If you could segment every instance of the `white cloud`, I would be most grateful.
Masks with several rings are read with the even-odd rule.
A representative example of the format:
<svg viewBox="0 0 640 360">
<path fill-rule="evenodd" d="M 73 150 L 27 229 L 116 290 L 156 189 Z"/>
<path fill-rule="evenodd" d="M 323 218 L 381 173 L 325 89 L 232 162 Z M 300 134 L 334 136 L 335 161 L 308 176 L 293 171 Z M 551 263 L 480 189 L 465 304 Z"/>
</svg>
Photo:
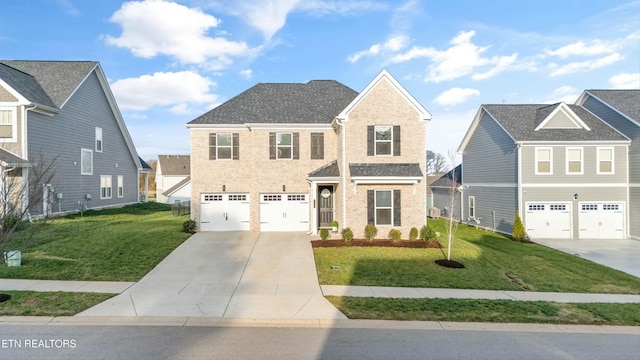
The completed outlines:
<svg viewBox="0 0 640 360">
<path fill-rule="evenodd" d="M 556 56 L 563 59 L 573 56 L 592 56 L 604 54 L 609 54 L 614 52 L 619 48 L 619 44 L 616 42 L 606 42 L 596 39 L 587 44 L 582 41 L 579 41 L 559 48 L 555 50 L 545 50 L 546 55 Z"/>
<path fill-rule="evenodd" d="M 553 104 L 557 103 L 561 101 L 570 104 L 574 103 L 578 97 L 580 93 L 576 88 L 569 86 L 565 85 L 555 89 L 553 92 L 553 98 L 548 100 L 542 101 L 542 103 L 549 104 Z"/>
<path fill-rule="evenodd" d="M 251 79 L 253 75 L 253 71 L 250 69 L 247 69 L 240 71 L 240 75 L 244 78 L 248 80 L 250 80 Z"/>
<path fill-rule="evenodd" d="M 622 73 L 617 75 L 613 76 L 609 79 L 609 82 L 614 89 L 640 89 L 640 73 Z"/>
<path fill-rule="evenodd" d="M 580 62 L 572 62 L 564 65 L 550 64 L 549 67 L 552 70 L 550 76 L 556 76 L 563 75 L 580 72 L 583 72 L 600 68 L 610 65 L 623 59 L 622 55 L 615 53 L 606 56 L 591 60 L 584 61 Z"/>
<path fill-rule="evenodd" d="M 310 0 L 299 2 L 298 9 L 312 14 L 319 15 L 337 14 L 346 15 L 357 14 L 366 11 L 381 11 L 389 9 L 389 5 L 381 2 L 365 0 L 347 1 L 332 1 Z"/>
<path fill-rule="evenodd" d="M 250 0 L 237 3 L 241 10 L 239 15 L 245 18 L 246 22 L 260 31 L 267 40 L 270 40 L 275 33 L 285 25 L 288 14 L 289 14 L 301 0 Z"/>
<path fill-rule="evenodd" d="M 119 37 L 105 36 L 106 42 L 112 45 L 129 49 L 136 57 L 151 58 L 161 54 L 176 58 L 180 63 L 195 64 L 201 64 L 213 69 L 220 69 L 228 66 L 231 62 L 230 56 L 247 56 L 253 54 L 245 42 L 237 42 L 228 40 L 223 37 L 211 37 L 206 35 L 209 29 L 217 27 L 220 23 L 218 19 L 195 8 L 190 8 L 176 3 L 163 0 L 143 0 L 124 3 L 109 20 L 122 26 L 122 33 Z"/>
<path fill-rule="evenodd" d="M 436 104 L 444 106 L 449 107 L 463 103 L 470 99 L 472 97 L 480 95 L 480 91 L 476 89 L 468 88 L 459 88 L 455 87 L 447 90 L 443 92 L 435 98 L 433 102 Z"/>
<path fill-rule="evenodd" d="M 217 96 L 209 91 L 215 86 L 214 82 L 191 71 L 182 71 L 180 72 L 157 72 L 151 75 L 144 75 L 137 78 L 128 78 L 115 81 L 111 86 L 118 103 L 122 109 L 145 110 L 154 106 L 173 106 L 171 111 L 183 114 L 189 112 L 188 104 L 204 104 L 209 105 L 217 102 Z"/>
<path fill-rule="evenodd" d="M 405 47 L 409 41 L 408 37 L 401 35 L 389 38 L 386 42 L 372 45 L 369 49 L 361 51 L 349 56 L 348 59 L 352 64 L 356 62 L 363 57 L 368 56 L 373 56 L 378 55 L 384 53 L 395 52 L 399 51 Z"/>
<path fill-rule="evenodd" d="M 475 75 L 474 79 L 478 80 L 488 78 L 508 69 L 515 61 L 517 54 L 513 54 L 509 56 L 498 56 L 490 58 L 481 56 L 489 47 L 479 47 L 471 42 L 471 38 L 475 35 L 475 31 L 469 31 L 465 32 L 461 32 L 449 42 L 452 46 L 444 50 L 440 50 L 430 47 L 414 47 L 404 54 L 399 54 L 393 57 L 391 61 L 397 63 L 409 61 L 418 58 L 429 58 L 432 62 L 428 67 L 428 72 L 425 78 L 426 82 L 440 82 L 455 79 L 473 73 L 476 69 L 491 66 L 491 68 L 483 73 Z"/>
<path fill-rule="evenodd" d="M 56 1 L 65 11 L 68 15 L 75 16 L 80 16 L 81 12 L 68 0 L 56 0 Z"/>
</svg>

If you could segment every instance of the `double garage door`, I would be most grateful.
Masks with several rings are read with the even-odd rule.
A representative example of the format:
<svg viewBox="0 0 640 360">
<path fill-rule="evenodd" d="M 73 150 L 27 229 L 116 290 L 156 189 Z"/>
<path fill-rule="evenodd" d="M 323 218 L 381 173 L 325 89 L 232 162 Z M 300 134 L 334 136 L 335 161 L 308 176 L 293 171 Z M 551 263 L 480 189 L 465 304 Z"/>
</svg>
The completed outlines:
<svg viewBox="0 0 640 360">
<path fill-rule="evenodd" d="M 220 193 L 222 194 L 201 194 L 200 231 L 229 231 L 250 230 L 251 209 L 249 193 L 237 194 Z M 309 231 L 309 202 L 307 194 L 260 194 L 260 231 Z"/>
<path fill-rule="evenodd" d="M 578 217 L 579 228 L 578 237 L 586 239 L 620 239 L 625 237 L 624 224 L 624 202 L 579 202 Z M 573 237 L 572 230 L 572 204 L 568 202 L 531 202 L 526 204 L 526 231 L 531 238 L 569 239 Z"/>
</svg>

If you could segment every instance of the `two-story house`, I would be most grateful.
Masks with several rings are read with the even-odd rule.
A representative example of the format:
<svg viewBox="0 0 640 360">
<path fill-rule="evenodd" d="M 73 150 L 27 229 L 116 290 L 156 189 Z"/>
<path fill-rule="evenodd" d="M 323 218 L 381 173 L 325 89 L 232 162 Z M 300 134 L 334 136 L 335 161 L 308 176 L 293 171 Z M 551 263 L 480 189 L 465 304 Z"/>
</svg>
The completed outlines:
<svg viewBox="0 0 640 360">
<path fill-rule="evenodd" d="M 22 200 L 8 198 L 1 201 L 9 203 L 3 209 L 29 206 L 29 214 L 36 216 L 73 212 L 85 208 L 99 208 L 117 206 L 139 202 L 139 173 L 146 173 L 131 139 L 99 62 L 87 61 L 0 61 L 0 165 L 4 181 L 2 185 L 5 191 L 10 179 L 14 183 L 21 183 Z M 50 176 L 42 177 L 39 181 L 46 179 L 46 183 L 35 184 L 33 180 L 38 170 L 43 167 L 51 169 Z M 36 196 L 42 197 L 41 205 L 29 201 Z"/>
<path fill-rule="evenodd" d="M 350 227 L 356 236 L 362 236 L 366 224 L 375 224 L 379 230 L 379 237 L 384 237 L 394 227 L 407 235 L 411 227 L 420 227 L 426 222 L 426 177 L 425 173 L 426 125 L 431 116 L 387 71 L 382 71 L 360 94 L 335 80 L 310 81 L 303 84 L 264 83 L 258 84 L 190 122 L 192 197 L 192 213 L 203 231 L 236 230 L 269 231 L 302 231 L 317 233 L 318 228 L 331 227 L 332 221 L 337 221 L 341 228 Z"/>
<path fill-rule="evenodd" d="M 640 89 L 633 90 L 586 90 L 579 98 L 576 103 L 591 112 L 623 134 L 631 140 L 628 156 L 629 170 L 629 202 L 628 206 L 629 212 L 629 233 L 632 238 L 640 239 Z"/>
<path fill-rule="evenodd" d="M 528 235 L 532 238 L 627 238 L 629 233 L 629 139 L 580 105 L 554 104 L 506 105 L 482 105 L 477 113 L 458 150 L 462 155 L 462 192 L 461 209 L 463 221 L 505 233 L 511 233 L 516 212 L 520 213 Z"/>
<path fill-rule="evenodd" d="M 190 201 L 191 197 L 190 155 L 159 155 L 156 168 L 155 182 L 156 184 L 156 201 L 159 202 L 173 204 L 177 202 L 183 202 Z"/>
</svg>

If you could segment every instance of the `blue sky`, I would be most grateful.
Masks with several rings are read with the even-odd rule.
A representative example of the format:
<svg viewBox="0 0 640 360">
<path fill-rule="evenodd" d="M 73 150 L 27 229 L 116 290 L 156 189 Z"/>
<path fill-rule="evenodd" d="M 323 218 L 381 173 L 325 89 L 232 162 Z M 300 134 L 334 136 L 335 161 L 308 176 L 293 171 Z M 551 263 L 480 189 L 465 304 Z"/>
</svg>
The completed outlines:
<svg viewBox="0 0 640 360">
<path fill-rule="evenodd" d="M 360 92 L 383 68 L 387 70 L 434 115 L 428 127 L 428 148 L 445 155 L 457 147 L 481 104 L 574 102 L 584 89 L 640 88 L 640 0 L 484 0 L 385 1 L 381 0 L 150 0 L 128 1 L 106 0 L 2 0 L 0 11 L 0 59 L 23 60 L 93 60 L 101 63 L 139 153 L 145 159 L 154 159 L 159 154 L 188 154 L 189 148 L 187 122 L 259 82 L 305 82 L 316 79 L 334 79 Z"/>
</svg>

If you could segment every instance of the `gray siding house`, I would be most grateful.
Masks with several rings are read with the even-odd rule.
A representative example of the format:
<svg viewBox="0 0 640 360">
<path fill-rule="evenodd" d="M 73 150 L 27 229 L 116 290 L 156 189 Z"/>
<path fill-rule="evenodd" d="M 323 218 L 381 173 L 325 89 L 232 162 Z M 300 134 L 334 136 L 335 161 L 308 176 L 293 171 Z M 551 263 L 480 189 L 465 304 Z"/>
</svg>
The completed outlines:
<svg viewBox="0 0 640 360">
<path fill-rule="evenodd" d="M 69 213 L 84 208 L 94 209 L 117 206 L 139 202 L 139 174 L 148 172 L 139 158 L 99 62 L 87 61 L 0 61 L 0 166 L 7 179 L 19 179 L 23 185 L 22 204 L 10 204 L 15 207 L 28 206 L 30 215 L 46 216 L 56 213 Z M 51 166 L 53 175 L 46 183 L 26 185 L 32 183 L 37 171 L 43 166 Z M 41 203 L 33 204 L 28 200 L 36 196 L 41 197 Z M 4 181 L 2 186 L 6 187 L 8 183 Z"/>
<path fill-rule="evenodd" d="M 640 89 L 633 90 L 586 90 L 575 103 L 580 105 L 623 134 L 631 140 L 628 154 L 629 164 L 629 230 L 631 238 L 640 239 Z"/>
<path fill-rule="evenodd" d="M 462 165 L 460 164 L 450 171 L 446 173 L 430 184 L 433 202 L 432 207 L 438 210 L 434 215 L 446 218 L 453 217 L 451 218 L 460 222 L 461 206 L 460 202 L 461 184 Z"/>
<path fill-rule="evenodd" d="M 510 105 L 483 105 L 477 113 L 458 150 L 462 155 L 462 221 L 507 234 L 511 233 L 516 211 L 521 215 L 526 231 L 532 239 L 549 238 L 629 238 L 629 207 L 631 200 L 629 196 L 629 138 L 607 124 L 581 105 L 554 104 Z"/>
</svg>

